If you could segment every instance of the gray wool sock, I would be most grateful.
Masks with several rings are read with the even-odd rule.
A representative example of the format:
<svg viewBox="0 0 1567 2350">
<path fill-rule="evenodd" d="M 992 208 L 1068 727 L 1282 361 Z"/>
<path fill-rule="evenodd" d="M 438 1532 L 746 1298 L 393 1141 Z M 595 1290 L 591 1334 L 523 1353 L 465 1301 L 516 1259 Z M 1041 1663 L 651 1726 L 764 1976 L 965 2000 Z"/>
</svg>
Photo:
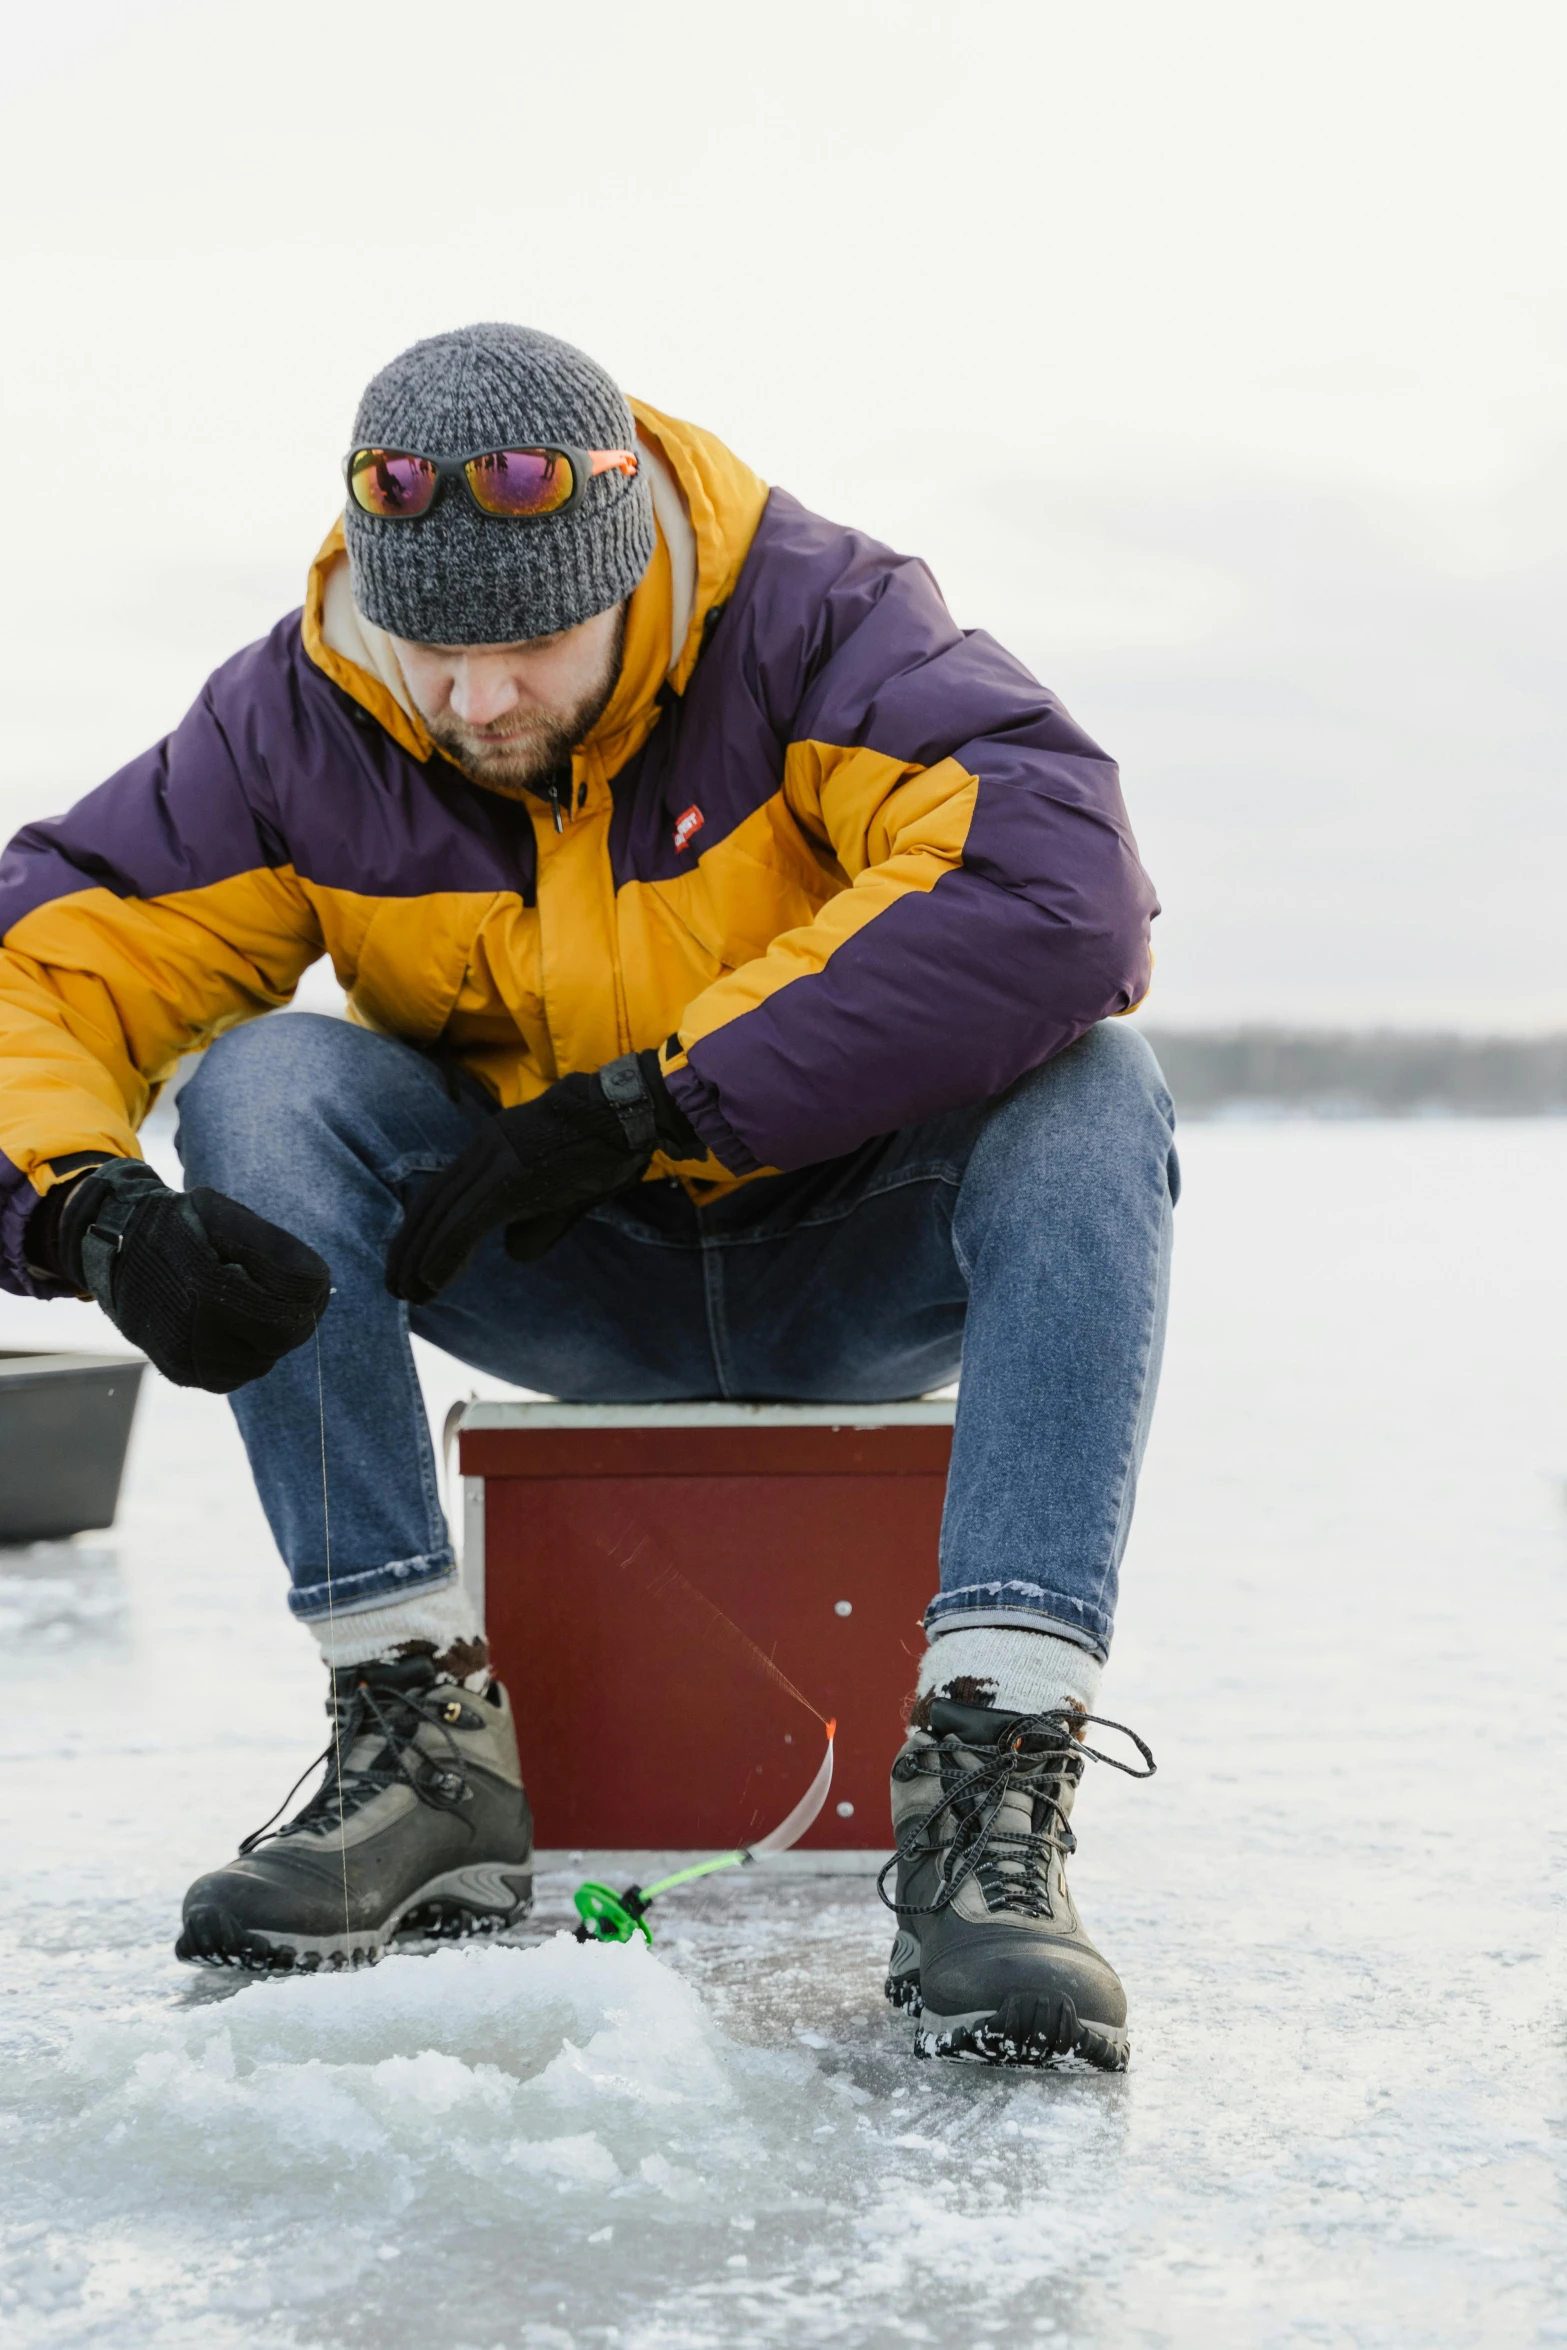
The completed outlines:
<svg viewBox="0 0 1567 2350">
<path fill-rule="evenodd" d="M 488 1683 L 488 1653 L 483 1624 L 469 1590 L 456 1578 L 432 1588 L 375 1607 L 313 1619 L 309 1627 L 321 1647 L 324 1660 L 334 1670 L 421 1652 L 431 1654 L 439 1677 L 459 1679 L 478 1692 Z"/>
<path fill-rule="evenodd" d="M 956 1702 L 988 1706 L 1008 1712 L 1035 1713 L 1070 1707 L 1092 1712 L 1104 1667 L 1090 1651 L 1052 1634 L 1008 1627 L 980 1626 L 941 1633 L 932 1639 L 920 1666 L 917 1697 L 949 1696 Z"/>
</svg>

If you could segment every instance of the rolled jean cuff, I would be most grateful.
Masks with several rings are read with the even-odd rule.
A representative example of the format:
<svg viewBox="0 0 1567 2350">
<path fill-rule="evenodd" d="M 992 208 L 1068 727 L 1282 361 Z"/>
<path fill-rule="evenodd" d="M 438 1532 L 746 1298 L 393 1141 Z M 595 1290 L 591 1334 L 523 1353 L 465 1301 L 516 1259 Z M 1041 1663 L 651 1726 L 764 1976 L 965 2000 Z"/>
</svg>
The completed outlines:
<svg viewBox="0 0 1567 2350">
<path fill-rule="evenodd" d="M 1112 1625 L 1108 1615 L 1076 1599 L 1030 1583 L 1011 1581 L 978 1584 L 938 1593 L 927 1607 L 923 1621 L 928 1640 L 960 1628 L 994 1627 L 1019 1629 L 1052 1635 L 1081 1646 L 1102 1662 L 1107 1661 Z"/>
<path fill-rule="evenodd" d="M 378 1568 L 333 1573 L 329 1583 L 323 1571 L 318 1579 L 295 1583 L 287 1601 L 291 1612 L 299 1619 L 310 1622 L 382 1606 L 454 1580 L 458 1571 L 455 1554 L 449 1543 L 433 1553 L 390 1562 Z"/>
</svg>

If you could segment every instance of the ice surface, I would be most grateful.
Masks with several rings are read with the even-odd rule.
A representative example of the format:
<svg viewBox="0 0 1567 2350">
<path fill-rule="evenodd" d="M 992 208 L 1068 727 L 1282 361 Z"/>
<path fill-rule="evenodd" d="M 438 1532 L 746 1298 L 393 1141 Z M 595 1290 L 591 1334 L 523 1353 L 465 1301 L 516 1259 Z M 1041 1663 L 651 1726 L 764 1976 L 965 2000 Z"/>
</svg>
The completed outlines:
<svg viewBox="0 0 1567 2350">
<path fill-rule="evenodd" d="M 115 1551 L 71 1542 L 40 1541 L 19 1549 L 0 1549 L 0 1653 L 8 1653 L 16 1642 L 24 1640 L 35 1646 L 54 1644 L 73 1646 L 84 1640 L 114 1636 L 122 1627 L 125 1598 Z"/>
<path fill-rule="evenodd" d="M 1143 1789 L 1098 1773 L 1084 1795 L 1075 1888 L 1133 2001 L 1132 2072 L 1019 2077 L 916 2063 L 878 1993 L 888 1933 L 867 1881 L 736 1873 L 670 1898 L 657 1949 L 583 1949 L 560 1937 L 576 1875 L 616 1870 L 592 1856 L 548 1876 L 533 1944 L 398 1958 L 365 1977 L 238 1986 L 176 1968 L 169 1948 L 182 1887 L 265 1815 L 321 1736 L 319 1669 L 279 1605 L 279 1575 L 222 1404 L 149 1381 L 117 1530 L 0 1559 L 5 1817 L 0 1847 L 0 2338 L 9 2350 L 358 2350 L 704 2349 L 705 2345 L 1396 2345 L 1414 2350 L 1567 2341 L 1562 1829 L 1567 1126 L 1203 1128 L 1187 1134 L 1174 1338 L 1105 1705 L 1153 1740 L 1161 1775 Z M 72 1343 L 86 1308 L 0 1311 L 0 1343 Z"/>
</svg>

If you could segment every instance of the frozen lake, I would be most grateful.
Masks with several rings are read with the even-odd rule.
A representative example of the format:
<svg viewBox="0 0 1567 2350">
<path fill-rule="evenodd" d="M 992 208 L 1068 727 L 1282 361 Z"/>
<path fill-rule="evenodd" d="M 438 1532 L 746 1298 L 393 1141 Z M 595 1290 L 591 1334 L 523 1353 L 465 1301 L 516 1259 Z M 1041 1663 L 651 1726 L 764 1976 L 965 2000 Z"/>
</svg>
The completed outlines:
<svg viewBox="0 0 1567 2350">
<path fill-rule="evenodd" d="M 1104 1707 L 1151 1739 L 1161 1772 L 1147 1788 L 1090 1773 L 1073 1888 L 1132 1999 L 1131 2072 L 1017 2076 L 917 2063 L 878 1994 L 889 1929 L 866 1880 L 746 1877 L 670 1902 L 657 1955 L 552 1940 L 578 1869 L 547 1878 L 535 1946 L 396 1958 L 368 1977 L 234 1986 L 180 1969 L 170 1955 L 182 1888 L 267 1814 L 321 1735 L 321 1672 L 293 1624 L 224 1405 L 148 1381 L 120 1526 L 53 1551 L 0 1554 L 7 1804 L 0 1858 L 0 2335 L 11 2350 L 103 2343 L 117 2350 L 458 2350 L 930 2344 L 972 2350 L 1188 2344 L 1461 2346 L 1567 2342 L 1564 1587 L 1567 1576 L 1567 1124 L 1215 1125 L 1186 1131 L 1172 1343 Z M 96 1315 L 0 1305 L 0 1344 L 99 1342 Z M 468 1389 L 468 1375 L 434 1361 L 432 1399 Z"/>
</svg>

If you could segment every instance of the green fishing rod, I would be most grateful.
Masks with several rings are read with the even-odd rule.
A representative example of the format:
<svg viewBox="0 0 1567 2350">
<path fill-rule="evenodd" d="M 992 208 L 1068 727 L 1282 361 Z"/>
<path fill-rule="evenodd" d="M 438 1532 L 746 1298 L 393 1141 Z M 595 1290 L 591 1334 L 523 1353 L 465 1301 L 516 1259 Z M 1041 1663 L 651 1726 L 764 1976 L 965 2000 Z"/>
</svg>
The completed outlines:
<svg viewBox="0 0 1567 2350">
<path fill-rule="evenodd" d="M 626 1943 L 639 1931 L 650 1946 L 653 1938 L 646 1914 L 653 1900 L 678 1887 L 729 1868 L 746 1866 L 789 1849 L 806 1833 L 823 1808 L 832 1783 L 836 1721 L 825 1722 L 827 1744 L 824 1758 L 808 1791 L 779 1826 L 753 1844 L 722 1853 L 667 1876 L 645 1888 L 634 1884 L 618 1893 L 602 1883 L 587 1880 L 577 1890 L 573 1902 L 579 1915 L 576 1940 Z"/>
</svg>

